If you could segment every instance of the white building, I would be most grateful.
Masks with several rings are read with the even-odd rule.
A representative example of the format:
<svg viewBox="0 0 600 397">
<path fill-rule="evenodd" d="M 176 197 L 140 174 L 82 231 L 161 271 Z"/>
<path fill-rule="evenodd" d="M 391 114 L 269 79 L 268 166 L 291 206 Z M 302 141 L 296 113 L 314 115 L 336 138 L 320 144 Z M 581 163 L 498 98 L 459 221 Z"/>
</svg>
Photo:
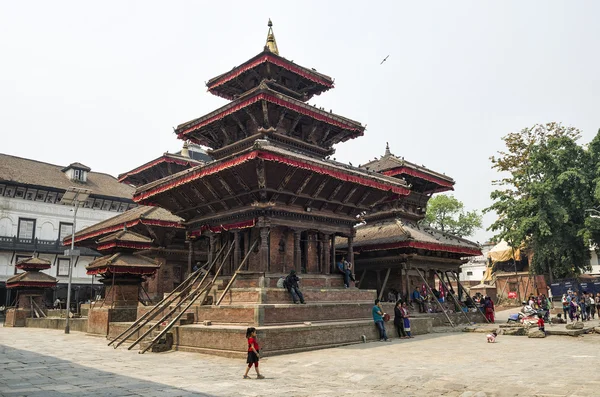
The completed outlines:
<svg viewBox="0 0 600 397">
<path fill-rule="evenodd" d="M 61 205 L 60 201 L 65 190 L 72 186 L 89 189 L 93 192 L 77 214 L 76 230 L 79 230 L 116 215 L 136 206 L 131 199 L 133 188 L 124 184 L 118 183 L 117 179 L 107 174 L 93 172 L 87 166 L 77 163 L 64 167 L 4 154 L 0 154 L 0 305 L 10 305 L 15 295 L 5 288 L 5 280 L 20 271 L 14 267 L 19 260 L 35 255 L 51 261 L 52 267 L 44 272 L 59 279 L 59 283 L 56 289 L 47 295 L 46 300 L 51 302 L 58 297 L 64 300 L 66 296 L 69 262 L 69 258 L 63 255 L 65 248 L 62 244 L 62 239 L 72 233 L 73 214 L 72 207 Z M 90 298 L 92 291 L 91 286 L 92 278 L 86 275 L 86 265 L 93 260 L 97 253 L 91 250 L 81 249 L 81 256 L 74 261 L 72 284 L 74 300 Z"/>
<path fill-rule="evenodd" d="M 478 256 L 470 257 L 467 263 L 466 263 L 461 266 L 461 270 L 459 277 L 460 282 L 466 286 L 475 285 L 480 283 L 484 276 L 487 268 L 487 254 L 496 244 L 487 242 L 482 245 L 482 255 Z"/>
</svg>

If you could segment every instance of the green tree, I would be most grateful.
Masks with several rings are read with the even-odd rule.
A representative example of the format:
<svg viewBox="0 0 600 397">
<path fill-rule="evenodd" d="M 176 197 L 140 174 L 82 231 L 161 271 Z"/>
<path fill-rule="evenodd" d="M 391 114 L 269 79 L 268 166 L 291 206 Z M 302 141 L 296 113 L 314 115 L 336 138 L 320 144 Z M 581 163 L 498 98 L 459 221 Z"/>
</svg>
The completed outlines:
<svg viewBox="0 0 600 397">
<path fill-rule="evenodd" d="M 436 229 L 461 237 L 471 236 L 477 228 L 482 228 L 482 216 L 476 211 L 465 212 L 463 203 L 458 200 L 454 197 L 449 195 L 439 194 L 429 200 L 427 207 L 426 215 L 424 219 L 424 223 Z"/>
<path fill-rule="evenodd" d="M 534 252 L 530 269 L 539 274 L 548 274 L 552 277 L 565 277 L 575 275 L 589 268 L 589 231 L 586 225 L 586 211 L 593 203 L 591 191 L 590 166 L 592 162 L 589 151 L 577 143 L 581 131 L 572 127 L 565 127 L 558 123 L 536 124 L 536 125 L 503 137 L 507 150 L 492 158 L 492 168 L 504 174 L 504 178 L 494 182 L 499 188 L 490 194 L 495 203 L 484 211 L 495 211 L 498 217 L 488 230 L 497 232 L 495 239 L 505 239 L 513 248 L 523 244 Z"/>
</svg>

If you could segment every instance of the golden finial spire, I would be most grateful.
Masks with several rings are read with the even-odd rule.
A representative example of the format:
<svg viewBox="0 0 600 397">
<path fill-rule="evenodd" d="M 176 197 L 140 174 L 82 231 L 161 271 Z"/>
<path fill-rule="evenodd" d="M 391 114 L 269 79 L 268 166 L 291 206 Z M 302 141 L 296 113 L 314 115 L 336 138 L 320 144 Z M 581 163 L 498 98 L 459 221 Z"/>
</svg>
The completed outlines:
<svg viewBox="0 0 600 397">
<path fill-rule="evenodd" d="M 385 156 L 390 156 L 391 154 L 389 146 L 389 144 L 387 141 L 386 143 Z"/>
<path fill-rule="evenodd" d="M 277 55 L 279 55 L 279 54 L 275 38 L 272 27 L 272 22 L 269 18 L 268 24 L 268 28 L 269 27 L 267 39 L 265 47 L 265 50 L 267 50 Z"/>
</svg>

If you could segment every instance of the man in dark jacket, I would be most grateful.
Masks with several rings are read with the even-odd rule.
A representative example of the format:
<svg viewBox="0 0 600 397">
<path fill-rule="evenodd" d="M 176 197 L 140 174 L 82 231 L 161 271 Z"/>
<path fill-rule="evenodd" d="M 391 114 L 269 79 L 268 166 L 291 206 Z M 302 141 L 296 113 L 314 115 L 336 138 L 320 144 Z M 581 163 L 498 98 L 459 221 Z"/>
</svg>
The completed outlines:
<svg viewBox="0 0 600 397">
<path fill-rule="evenodd" d="M 298 283 L 300 279 L 296 274 L 296 270 L 291 270 L 290 274 L 286 277 L 285 282 L 285 286 L 290 293 L 292 297 L 294 303 L 297 304 L 299 299 L 301 304 L 305 304 L 304 298 L 299 288 Z"/>
</svg>

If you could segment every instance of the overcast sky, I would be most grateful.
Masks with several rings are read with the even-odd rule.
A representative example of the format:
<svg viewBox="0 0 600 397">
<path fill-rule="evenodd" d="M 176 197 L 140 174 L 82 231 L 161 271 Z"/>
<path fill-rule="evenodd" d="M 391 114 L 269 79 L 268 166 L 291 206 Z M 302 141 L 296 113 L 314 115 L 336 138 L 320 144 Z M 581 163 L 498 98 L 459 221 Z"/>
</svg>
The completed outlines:
<svg viewBox="0 0 600 397">
<path fill-rule="evenodd" d="M 455 196 L 469 208 L 480 210 L 490 205 L 491 180 L 496 179 L 488 158 L 503 147 L 500 137 L 535 123 L 558 121 L 583 130 L 582 143 L 590 141 L 600 127 L 600 2 L 588 1 L 393 1 L 285 1 L 262 2 L 257 0 L 232 2 L 216 1 L 105 1 L 101 2 L 63 1 L 4 1 L 0 3 L 0 152 L 63 165 L 76 161 L 116 176 L 169 151 L 180 151 L 181 145 L 171 127 L 208 113 L 227 102 L 206 92 L 205 82 L 256 55 L 265 44 L 268 17 L 272 19 L 280 55 L 335 78 L 335 88 L 309 102 L 368 125 L 365 136 L 337 146 L 336 159 L 356 165 L 383 154 L 387 140 L 394 154 L 455 178 Z M 472 239 L 482 242 L 492 234 L 480 230 Z M 490 213 L 484 219 L 486 228 L 494 219 Z"/>
</svg>

